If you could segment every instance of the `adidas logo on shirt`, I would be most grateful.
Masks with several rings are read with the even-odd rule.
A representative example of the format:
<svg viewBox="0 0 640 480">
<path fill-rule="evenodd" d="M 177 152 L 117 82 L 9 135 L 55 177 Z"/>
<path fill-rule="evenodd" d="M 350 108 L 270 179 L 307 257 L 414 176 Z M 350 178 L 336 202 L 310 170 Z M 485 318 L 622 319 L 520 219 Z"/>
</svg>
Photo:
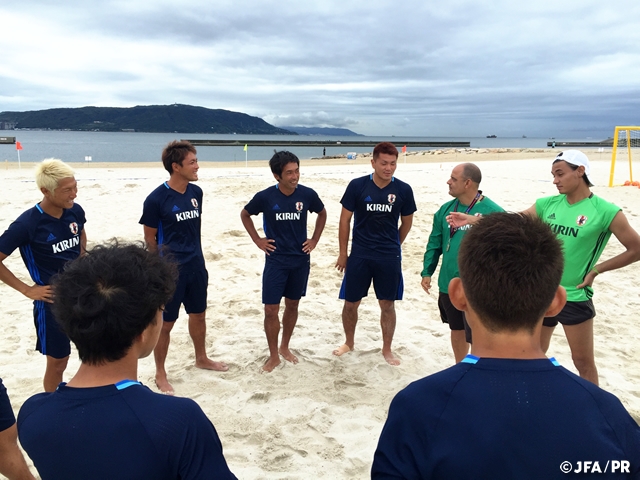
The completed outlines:
<svg viewBox="0 0 640 480">
<path fill-rule="evenodd" d="M 547 217 L 548 219 L 555 220 L 556 218 L 555 213 L 553 213 Z"/>
<path fill-rule="evenodd" d="M 56 238 L 51 232 L 47 238 L 47 242 L 50 242 L 56 240 Z"/>
<path fill-rule="evenodd" d="M 371 202 L 372 200 L 370 196 L 367 196 L 365 199 L 366 202 Z"/>
<path fill-rule="evenodd" d="M 280 208 L 278 204 L 277 204 L 271 209 L 274 210 L 280 210 Z"/>
<path fill-rule="evenodd" d="M 181 210 L 180 209 L 178 206 L 174 205 L 172 209 L 172 212 L 176 212 Z"/>
</svg>

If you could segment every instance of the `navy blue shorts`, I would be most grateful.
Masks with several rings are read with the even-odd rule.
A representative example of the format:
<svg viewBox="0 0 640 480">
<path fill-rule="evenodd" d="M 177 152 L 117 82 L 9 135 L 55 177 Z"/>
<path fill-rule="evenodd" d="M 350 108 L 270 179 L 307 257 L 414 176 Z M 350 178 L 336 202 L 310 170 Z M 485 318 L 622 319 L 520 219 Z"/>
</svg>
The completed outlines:
<svg viewBox="0 0 640 480">
<path fill-rule="evenodd" d="M 69 338 L 63 331 L 55 319 L 49 303 L 42 301 L 34 301 L 34 323 L 37 335 L 36 350 L 41 352 L 43 355 L 47 355 L 57 359 L 61 359 L 69 356 L 71 351 Z"/>
<path fill-rule="evenodd" d="M 554 327 L 559 323 L 566 325 L 578 325 L 595 317 L 596 314 L 592 299 L 582 302 L 571 302 L 567 301 L 564 307 L 559 314 L 554 317 L 545 317 L 543 321 L 543 325 L 549 327 Z"/>
<path fill-rule="evenodd" d="M 175 293 L 170 301 L 165 305 L 165 309 L 163 313 L 163 320 L 167 322 L 172 322 L 176 321 L 179 315 L 180 306 L 183 304 L 188 315 L 192 313 L 198 314 L 206 311 L 207 305 L 208 271 L 203 266 L 201 269 L 185 271 L 180 271 Z"/>
<path fill-rule="evenodd" d="M 279 304 L 283 296 L 288 299 L 293 300 L 297 300 L 306 295 L 307 286 L 310 269 L 310 256 L 306 255 L 299 258 L 289 258 L 286 265 L 279 265 L 275 262 L 266 261 L 262 279 L 262 303 L 266 305 L 274 305 Z"/>
<path fill-rule="evenodd" d="M 448 323 L 451 331 L 456 331 L 465 330 L 465 337 L 467 342 L 471 344 L 471 330 L 466 320 L 465 313 L 456 309 L 454 305 L 451 303 L 449 295 L 441 292 L 440 291 L 438 299 L 438 307 L 440 312 L 440 316 L 443 323 Z"/>
<path fill-rule="evenodd" d="M 15 424 L 15 417 L 13 411 L 6 389 L 3 384 L 0 378 L 0 432 L 4 431 L 10 427 Z"/>
<path fill-rule="evenodd" d="M 344 277 L 338 298 L 351 302 L 357 302 L 367 296 L 372 280 L 377 300 L 402 300 L 403 290 L 403 280 L 400 258 L 386 259 L 367 259 L 350 256 L 347 261 Z"/>
</svg>

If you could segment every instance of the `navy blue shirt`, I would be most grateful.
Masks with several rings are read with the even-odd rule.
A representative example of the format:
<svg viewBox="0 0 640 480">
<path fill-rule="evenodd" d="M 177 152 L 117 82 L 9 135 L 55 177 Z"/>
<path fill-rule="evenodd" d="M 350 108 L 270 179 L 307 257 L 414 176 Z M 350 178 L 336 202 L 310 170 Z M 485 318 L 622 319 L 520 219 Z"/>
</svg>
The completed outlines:
<svg viewBox="0 0 640 480">
<path fill-rule="evenodd" d="M 15 417 L 12 408 L 5 386 L 4 386 L 1 377 L 0 379 L 0 432 L 1 432 L 12 426 L 15 422 Z"/>
<path fill-rule="evenodd" d="M 201 220 L 203 193 L 201 188 L 193 184 L 189 183 L 184 194 L 170 188 L 166 182 L 151 193 L 144 202 L 143 213 L 139 223 L 158 230 L 156 237 L 158 246 L 165 246 L 167 250 L 161 248 L 161 252 L 168 251 L 181 268 L 199 268 L 205 264 L 201 246 Z"/>
<path fill-rule="evenodd" d="M 235 479 L 225 460 L 220 440 L 214 427 L 199 406 L 191 399 L 167 396 L 155 393 L 136 382 L 124 381 L 114 385 L 90 388 L 72 388 L 61 384 L 55 392 L 38 394 L 25 401 L 18 415 L 18 429 L 20 442 L 43 479 L 93 480 L 122 478 L 163 480 L 176 479 Z"/>
<path fill-rule="evenodd" d="M 409 185 L 394 177 L 388 185 L 381 189 L 373 182 L 373 174 L 364 177 L 356 178 L 350 182 L 341 200 L 342 207 L 354 213 L 354 221 L 352 237 L 351 255 L 358 257 L 374 259 L 381 258 L 399 258 L 401 254 L 398 226 L 400 216 L 410 216 L 417 210 L 412 190 Z"/>
<path fill-rule="evenodd" d="M 19 216 L 0 237 L 0 251 L 8 256 L 18 247 L 23 260 L 33 281 L 39 285 L 48 285 L 52 276 L 61 271 L 65 263 L 78 257 L 81 252 L 81 233 L 86 222 L 84 210 L 76 203 L 69 209 L 64 209 L 61 218 L 55 218 L 44 212 L 39 203 Z"/>
<path fill-rule="evenodd" d="M 251 215 L 263 214 L 263 227 L 266 237 L 275 241 L 276 250 L 266 257 L 268 262 L 279 262 L 286 261 L 284 256 L 292 255 L 299 256 L 308 256 L 303 250 L 303 243 L 308 239 L 307 224 L 308 212 L 319 213 L 325 208 L 317 193 L 312 189 L 299 184 L 291 195 L 287 196 L 275 185 L 259 192 L 252 199 L 244 208 Z"/>
<path fill-rule="evenodd" d="M 640 428 L 616 397 L 561 367 L 552 359 L 527 360 L 479 358 L 469 355 L 461 363 L 412 383 L 394 397 L 375 453 L 371 475 L 373 479 L 403 478 L 408 479 L 567 479 L 560 467 L 565 461 L 564 468 L 579 469 L 578 461 L 598 461 L 602 473 L 609 460 L 608 478 L 637 478 L 640 473 Z M 612 460 L 630 462 L 629 475 L 612 475 Z"/>
</svg>

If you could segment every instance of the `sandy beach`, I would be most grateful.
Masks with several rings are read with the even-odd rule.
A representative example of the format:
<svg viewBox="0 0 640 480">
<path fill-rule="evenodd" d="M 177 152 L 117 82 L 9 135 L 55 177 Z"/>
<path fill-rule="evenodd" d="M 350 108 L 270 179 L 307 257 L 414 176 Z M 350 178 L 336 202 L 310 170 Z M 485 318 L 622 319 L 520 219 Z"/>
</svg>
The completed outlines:
<svg viewBox="0 0 640 480">
<path fill-rule="evenodd" d="M 501 152 L 450 151 L 437 154 L 400 155 L 396 176 L 412 185 L 418 209 L 403 249 L 404 300 L 396 303 L 398 321 L 393 346 L 403 364 L 392 368 L 382 357 L 378 306 L 372 291 L 362 302 L 356 336 L 356 351 L 338 358 L 330 352 L 344 341 L 340 312 L 343 304 L 337 298 L 342 276 L 334 267 L 338 252 L 339 201 L 350 179 L 372 172 L 367 157 L 348 162 L 344 158 L 302 160 L 300 183 L 317 190 L 328 211 L 327 226 L 310 262 L 312 266 L 307 296 L 300 301 L 300 317 L 290 345 L 301 362 L 296 365 L 284 362 L 270 374 L 260 373 L 268 351 L 263 329 L 263 308 L 261 302 L 261 277 L 265 255 L 251 242 L 240 221 L 240 211 L 256 192 L 275 183 L 266 162 L 201 163 L 198 185 L 204 190 L 203 223 L 203 248 L 210 279 L 207 315 L 209 355 L 230 365 L 229 372 L 219 373 L 196 369 L 184 310 L 173 331 L 166 368 L 177 395 L 194 398 L 217 428 L 230 469 L 241 479 L 368 479 L 375 447 L 392 397 L 409 383 L 453 364 L 448 327 L 441 323 L 437 306 L 437 291 L 428 296 L 420 287 L 422 260 L 435 212 L 448 198 L 446 182 L 454 165 L 464 162 L 477 162 L 483 173 L 482 192 L 507 210 L 520 211 L 532 205 L 536 198 L 557 194 L 549 170 L 557 149 Z M 601 386 L 618 397 L 636 420 L 640 422 L 640 383 L 637 312 L 640 308 L 639 263 L 598 277 L 595 282 L 595 346 Z M 77 201 L 86 211 L 89 246 L 115 238 L 127 241 L 142 241 L 142 228 L 138 223 L 145 197 L 169 176 L 159 162 L 152 164 L 73 164 L 79 188 Z M 35 340 L 31 301 L 0 283 L 0 317 L 5 325 L 0 331 L 0 375 L 9 392 L 16 414 L 25 399 L 41 390 L 45 359 L 34 350 Z M 0 203 L 0 227 L 3 231 L 16 217 L 42 199 L 33 180 L 32 165 L 0 164 L 4 180 Z M 640 188 L 609 187 L 610 149 L 601 152 L 585 150 L 591 159 L 593 192 L 621 207 L 633 228 L 640 232 Z M 562 329 L 556 329 L 548 354 L 575 373 Z M 139 380 L 155 390 L 153 358 L 140 361 Z M 31 282 L 17 250 L 4 262 L 24 282 Z M 609 258 L 623 249 L 613 236 L 601 258 Z M 79 365 L 74 350 L 64 379 L 68 381 Z M 623 164 L 616 169 L 624 177 Z M 316 217 L 311 215 L 310 232 Z"/>
</svg>

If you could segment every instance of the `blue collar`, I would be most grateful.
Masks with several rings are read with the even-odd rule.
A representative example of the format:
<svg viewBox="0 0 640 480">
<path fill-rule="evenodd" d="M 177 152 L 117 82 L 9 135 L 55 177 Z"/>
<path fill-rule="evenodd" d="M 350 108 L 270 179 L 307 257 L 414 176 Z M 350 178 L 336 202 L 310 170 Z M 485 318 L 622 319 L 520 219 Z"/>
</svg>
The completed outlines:
<svg viewBox="0 0 640 480">
<path fill-rule="evenodd" d="M 476 364 L 480 358 L 474 355 L 470 354 L 469 354 L 465 356 L 465 358 L 459 363 L 463 363 Z M 559 362 L 553 357 L 549 357 L 548 360 L 555 366 L 560 366 Z"/>
<path fill-rule="evenodd" d="M 141 385 L 141 383 L 137 381 L 126 379 L 116 383 L 115 386 L 118 390 L 122 390 L 135 385 Z M 58 386 L 57 388 L 60 388 L 61 386 L 65 386 L 68 384 L 65 382 L 61 382 Z"/>
<path fill-rule="evenodd" d="M 370 180 L 373 181 L 373 174 L 370 174 Z M 392 182 L 396 181 L 395 180 L 395 178 L 393 175 L 391 181 Z"/>
<path fill-rule="evenodd" d="M 115 386 L 118 390 L 122 390 L 135 385 L 141 385 L 141 383 L 137 381 L 126 379 L 116 383 Z"/>
</svg>

